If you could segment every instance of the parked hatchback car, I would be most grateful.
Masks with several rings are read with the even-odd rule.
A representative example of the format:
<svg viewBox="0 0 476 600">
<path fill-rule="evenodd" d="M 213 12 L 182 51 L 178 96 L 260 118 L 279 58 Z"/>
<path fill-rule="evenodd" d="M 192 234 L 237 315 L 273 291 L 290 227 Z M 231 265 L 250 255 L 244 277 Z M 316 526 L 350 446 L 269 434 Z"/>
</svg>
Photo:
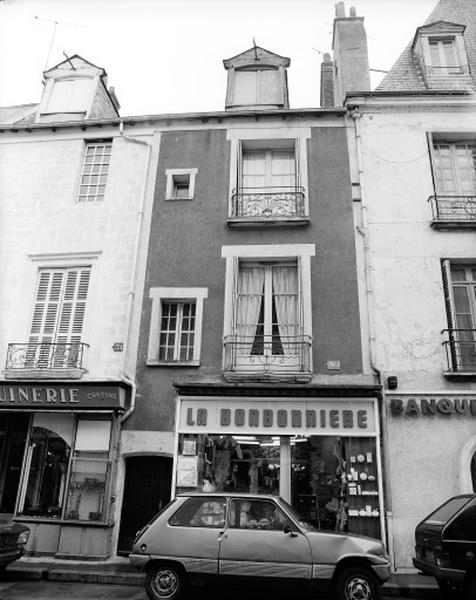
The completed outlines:
<svg viewBox="0 0 476 600">
<path fill-rule="evenodd" d="M 24 551 L 24 547 L 28 540 L 30 532 L 29 528 L 21 524 L 13 523 L 10 521 L 0 520 L 0 571 L 4 569 L 8 564 L 21 557 Z"/>
<path fill-rule="evenodd" d="M 461 599 L 461 590 L 464 590 L 467 598 L 472 600 L 476 599 L 476 494 L 465 494 L 453 497 L 444 503 L 418 524 L 415 531 L 416 547 L 416 556 L 413 560 L 414 566 L 424 573 L 435 577 L 440 588 L 444 592 L 446 598 L 452 595 Z"/>
<path fill-rule="evenodd" d="M 130 561 L 138 569 L 146 571 L 146 589 L 150 600 L 175 600 L 181 596 L 188 582 L 213 577 L 224 581 L 233 578 L 242 582 L 265 583 L 288 581 L 312 585 L 323 584 L 332 586 L 338 600 L 377 600 L 380 595 L 380 586 L 389 576 L 389 563 L 385 548 L 380 540 L 350 534 L 319 531 L 301 519 L 289 504 L 280 497 L 261 495 L 212 493 L 208 494 L 179 495 L 138 533 L 134 541 Z"/>
</svg>

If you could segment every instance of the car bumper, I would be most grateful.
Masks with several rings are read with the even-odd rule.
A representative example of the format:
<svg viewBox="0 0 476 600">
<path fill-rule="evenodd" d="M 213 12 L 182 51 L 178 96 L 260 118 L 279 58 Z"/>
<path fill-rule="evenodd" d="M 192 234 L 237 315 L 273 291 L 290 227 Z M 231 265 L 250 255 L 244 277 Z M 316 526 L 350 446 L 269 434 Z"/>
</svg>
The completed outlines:
<svg viewBox="0 0 476 600">
<path fill-rule="evenodd" d="M 0 568 L 3 568 L 12 562 L 20 558 L 23 554 L 23 548 L 17 548 L 13 550 L 5 551 L 0 553 Z"/>
<path fill-rule="evenodd" d="M 448 580 L 461 585 L 464 583 L 465 575 L 465 571 L 448 568 L 442 568 L 437 565 L 418 558 L 413 558 L 413 565 L 425 574 L 431 575 L 438 579 Z"/>
<path fill-rule="evenodd" d="M 376 576 L 380 582 L 380 583 L 384 583 L 386 581 L 390 578 L 390 566 L 387 564 L 380 565 L 372 564 L 371 566 Z"/>
<path fill-rule="evenodd" d="M 138 570 L 143 570 L 147 564 L 150 560 L 150 555 L 146 554 L 138 554 L 132 553 L 130 554 L 129 555 L 129 560 L 132 565 Z"/>
</svg>

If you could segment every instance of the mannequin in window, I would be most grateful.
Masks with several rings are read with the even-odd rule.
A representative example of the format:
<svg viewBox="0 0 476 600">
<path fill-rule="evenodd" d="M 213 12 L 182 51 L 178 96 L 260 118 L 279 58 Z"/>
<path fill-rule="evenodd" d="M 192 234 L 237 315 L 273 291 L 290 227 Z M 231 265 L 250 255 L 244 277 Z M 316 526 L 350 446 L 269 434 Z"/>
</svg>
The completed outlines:
<svg viewBox="0 0 476 600">
<path fill-rule="evenodd" d="M 215 447 L 214 466 L 217 491 L 224 491 L 224 487 L 229 484 L 231 473 L 231 462 L 232 456 L 236 455 L 238 459 L 242 459 L 243 457 L 240 445 L 238 443 L 231 435 L 218 435 L 213 437 Z"/>
</svg>

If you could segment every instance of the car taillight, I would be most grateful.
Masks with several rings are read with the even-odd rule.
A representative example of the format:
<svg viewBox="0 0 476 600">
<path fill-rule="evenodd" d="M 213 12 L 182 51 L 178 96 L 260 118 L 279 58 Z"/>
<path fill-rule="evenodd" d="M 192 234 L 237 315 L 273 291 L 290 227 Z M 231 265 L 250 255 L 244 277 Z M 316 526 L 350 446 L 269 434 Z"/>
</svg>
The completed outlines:
<svg viewBox="0 0 476 600">
<path fill-rule="evenodd" d="M 30 533 L 29 531 L 25 531 L 21 533 L 20 533 L 17 539 L 17 543 L 20 544 L 26 544 L 28 541 Z"/>
</svg>

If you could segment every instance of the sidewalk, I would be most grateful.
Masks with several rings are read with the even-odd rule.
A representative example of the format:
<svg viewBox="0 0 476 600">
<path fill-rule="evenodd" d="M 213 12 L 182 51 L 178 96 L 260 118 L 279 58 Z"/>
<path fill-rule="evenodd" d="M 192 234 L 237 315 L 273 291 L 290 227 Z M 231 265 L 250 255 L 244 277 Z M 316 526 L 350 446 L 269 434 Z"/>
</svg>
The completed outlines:
<svg viewBox="0 0 476 600">
<path fill-rule="evenodd" d="M 4 576 L 9 580 L 40 580 L 137 586 L 142 586 L 144 582 L 144 574 L 135 570 L 129 563 L 128 559 L 117 558 L 112 561 L 98 563 L 91 562 L 44 560 L 29 558 L 22 558 L 8 566 Z M 418 597 L 429 592 L 436 592 L 438 588 L 434 578 L 421 575 L 412 569 L 404 572 L 393 574 L 391 578 L 382 588 L 382 595 L 390 596 Z"/>
</svg>

